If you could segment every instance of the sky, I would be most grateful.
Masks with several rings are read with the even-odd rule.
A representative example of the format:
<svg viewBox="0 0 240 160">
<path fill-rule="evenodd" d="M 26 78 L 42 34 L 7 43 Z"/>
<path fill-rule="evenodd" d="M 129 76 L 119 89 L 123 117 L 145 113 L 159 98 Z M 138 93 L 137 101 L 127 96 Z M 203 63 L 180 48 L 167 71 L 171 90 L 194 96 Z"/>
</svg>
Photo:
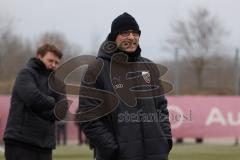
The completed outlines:
<svg viewBox="0 0 240 160">
<path fill-rule="evenodd" d="M 142 49 L 142 55 L 152 60 L 170 58 L 174 55 L 163 49 L 166 44 L 166 41 L 172 33 L 171 24 L 177 19 L 187 19 L 190 11 L 200 7 L 204 7 L 208 9 L 212 15 L 217 16 L 223 27 L 230 33 L 224 42 L 229 48 L 230 52 L 234 53 L 235 48 L 240 46 L 240 21 L 237 19 L 240 14 L 240 1 L 234 0 L 147 0 L 77 0 L 0 0 L 0 14 L 7 17 L 13 17 L 14 21 L 14 28 L 16 33 L 24 37 L 33 41 L 37 39 L 41 34 L 47 31 L 61 32 L 66 36 L 68 40 L 81 46 L 83 52 L 87 53 L 93 50 L 92 48 L 98 48 L 100 44 L 106 37 L 110 30 L 113 19 L 124 12 L 127 12 L 134 16 L 138 23 L 142 32 L 140 40 L 140 45 Z M 97 42 L 93 40 L 97 38 Z"/>
</svg>

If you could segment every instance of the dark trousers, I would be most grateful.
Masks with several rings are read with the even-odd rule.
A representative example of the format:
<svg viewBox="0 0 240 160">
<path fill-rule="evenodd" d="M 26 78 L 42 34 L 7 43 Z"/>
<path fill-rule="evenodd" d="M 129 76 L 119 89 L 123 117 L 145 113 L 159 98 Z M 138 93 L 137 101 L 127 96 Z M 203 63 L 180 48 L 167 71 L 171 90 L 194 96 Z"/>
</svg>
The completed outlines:
<svg viewBox="0 0 240 160">
<path fill-rule="evenodd" d="M 62 138 L 63 142 L 63 145 L 66 145 L 67 141 L 67 136 L 66 125 L 59 125 L 58 123 L 56 130 L 57 134 L 56 132 L 57 142 L 58 146 L 61 142 L 60 142 Z"/>
<path fill-rule="evenodd" d="M 13 145 L 5 145 L 5 159 L 8 160 L 52 160 L 52 152 L 45 152 L 41 151 L 33 150 L 28 149 Z"/>
<path fill-rule="evenodd" d="M 84 141 L 82 131 L 80 127 L 78 127 L 78 144 L 80 145 L 84 143 Z"/>
</svg>

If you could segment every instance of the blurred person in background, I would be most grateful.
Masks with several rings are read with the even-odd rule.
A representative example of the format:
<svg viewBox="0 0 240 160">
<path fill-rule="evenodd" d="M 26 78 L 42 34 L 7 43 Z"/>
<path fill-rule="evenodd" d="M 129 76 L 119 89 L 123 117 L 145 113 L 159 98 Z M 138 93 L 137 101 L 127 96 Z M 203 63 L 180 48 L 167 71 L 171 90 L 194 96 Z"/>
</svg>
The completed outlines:
<svg viewBox="0 0 240 160">
<path fill-rule="evenodd" d="M 44 44 L 43 46 L 39 47 L 36 53 L 36 57 L 31 58 L 23 69 L 21 69 L 16 78 L 12 93 L 10 110 L 4 135 L 5 149 L 5 156 L 6 160 L 52 160 L 52 151 L 55 147 L 56 143 L 55 130 L 55 122 L 57 119 L 54 113 L 54 108 L 56 104 L 65 98 L 65 96 L 58 94 L 49 88 L 49 76 L 59 65 L 62 55 L 61 51 L 53 45 L 49 44 Z M 64 85 L 59 80 L 59 85 Z"/>
<path fill-rule="evenodd" d="M 62 140 L 62 144 L 65 145 L 67 144 L 67 122 L 65 120 L 61 120 L 61 121 L 56 122 L 56 133 L 57 145 L 60 145 L 61 143 Z"/>
</svg>

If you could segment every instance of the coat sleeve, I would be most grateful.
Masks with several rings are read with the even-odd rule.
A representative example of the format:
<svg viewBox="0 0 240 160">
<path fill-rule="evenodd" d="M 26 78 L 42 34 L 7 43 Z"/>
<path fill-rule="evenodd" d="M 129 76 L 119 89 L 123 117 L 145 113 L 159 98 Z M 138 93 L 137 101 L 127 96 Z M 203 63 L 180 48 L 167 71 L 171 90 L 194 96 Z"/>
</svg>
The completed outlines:
<svg viewBox="0 0 240 160">
<path fill-rule="evenodd" d="M 51 121 L 59 121 L 65 118 L 68 110 L 68 104 L 66 96 L 66 88 L 64 82 L 58 79 L 59 78 L 54 78 L 53 80 L 52 78 L 52 83 L 56 83 L 54 84 L 57 85 L 58 88 L 61 88 L 61 94 L 53 90 L 55 89 L 50 89 L 50 96 L 54 98 L 56 103 L 54 108 L 49 110 L 45 110 L 37 113 L 40 117 L 46 120 Z M 58 107 L 58 111 L 62 114 L 57 116 L 61 116 L 61 118 L 57 117 L 55 114 L 55 107 Z M 59 101 L 60 103 L 60 104 L 58 103 Z"/>
<path fill-rule="evenodd" d="M 118 145 L 114 135 L 106 125 L 104 119 L 106 118 L 104 115 L 104 117 L 89 121 L 85 122 L 79 122 L 80 126 L 87 137 L 90 141 L 90 142 L 94 147 L 103 159 L 108 160 L 115 159 L 114 156 L 116 156 L 116 152 L 118 148 Z M 78 111 L 88 110 L 93 108 L 97 106 L 100 102 L 94 99 L 88 98 L 84 98 L 80 97 L 79 100 L 79 107 Z M 89 85 L 82 82 L 81 86 L 86 86 L 92 88 L 103 89 L 103 82 L 99 82 L 97 79 L 96 83 Z M 91 74 L 91 70 L 88 75 L 87 76 L 88 78 L 90 73 Z M 81 94 L 81 89 L 80 91 L 80 96 Z M 93 76 L 93 75 L 90 75 L 90 77 Z"/>
<path fill-rule="evenodd" d="M 155 98 L 155 100 L 156 108 L 160 111 L 161 115 L 161 127 L 163 131 L 164 135 L 167 140 L 169 145 L 169 149 L 173 148 L 172 147 L 172 138 L 171 127 L 169 119 L 169 112 L 167 108 L 167 99 L 162 94 L 162 96 Z"/>
<path fill-rule="evenodd" d="M 23 102 L 33 110 L 37 111 L 52 110 L 55 105 L 55 100 L 54 98 L 43 93 L 38 89 L 33 73 L 27 69 L 26 68 L 22 70 L 21 70 L 16 79 L 15 86 L 16 87 L 14 87 L 18 95 Z"/>
<path fill-rule="evenodd" d="M 171 125 L 169 119 L 169 114 L 167 106 L 168 104 L 166 97 L 163 95 L 158 95 L 158 96 L 154 98 L 155 106 L 158 112 L 160 112 L 161 127 L 165 137 L 167 139 L 169 146 L 169 150 L 173 149 L 172 148 L 173 141 L 172 140 L 172 136 Z M 152 84 L 156 85 L 162 89 L 163 91 L 163 88 L 161 80 L 159 80 L 160 76 L 160 71 L 156 65 L 155 63 L 154 67 L 152 66 L 149 67 L 149 68 L 152 72 L 151 78 L 152 80 Z M 153 63 L 153 62 L 147 59 L 145 59 L 146 62 L 150 62 Z"/>
<path fill-rule="evenodd" d="M 38 112 L 37 113 L 38 116 L 48 121 L 60 121 L 64 119 L 67 115 L 68 107 L 68 102 L 66 101 L 62 101 L 64 102 L 61 102 L 60 106 L 57 107 L 61 107 L 60 112 L 61 112 L 60 114 L 62 115 L 57 115 L 62 117 L 60 118 L 55 115 L 56 114 L 55 112 L 55 108 L 48 110 L 46 110 Z M 61 99 L 65 99 L 65 100 L 67 99 L 63 98 Z M 59 111 L 59 108 L 58 109 Z"/>
<path fill-rule="evenodd" d="M 158 86 L 161 90 L 158 96 L 154 98 L 156 109 L 161 113 L 160 116 L 161 122 L 160 122 L 162 130 L 166 139 L 167 139 L 169 146 L 169 150 L 171 150 L 172 146 L 172 138 L 171 125 L 169 119 L 169 112 L 167 107 L 168 103 L 166 97 L 165 98 L 163 89 L 164 90 L 162 82 L 163 81 L 159 79 L 160 77 L 160 71 L 159 69 L 155 69 L 158 67 L 156 66 L 153 68 L 151 68 L 152 72 L 155 75 L 152 75 L 153 80 L 153 84 Z"/>
<path fill-rule="evenodd" d="M 83 131 L 87 137 L 96 149 L 100 151 L 101 155 L 100 156 L 105 159 L 108 160 L 115 159 L 113 158 L 117 155 L 116 154 L 118 147 L 117 143 L 113 135 L 104 125 L 100 119 L 92 121 L 80 123 L 80 125 Z"/>
<path fill-rule="evenodd" d="M 38 116 L 43 119 L 48 121 L 52 121 L 52 122 L 56 120 L 57 120 L 55 114 L 54 113 L 54 109 L 50 109 L 52 110 L 45 110 L 37 113 Z"/>
</svg>

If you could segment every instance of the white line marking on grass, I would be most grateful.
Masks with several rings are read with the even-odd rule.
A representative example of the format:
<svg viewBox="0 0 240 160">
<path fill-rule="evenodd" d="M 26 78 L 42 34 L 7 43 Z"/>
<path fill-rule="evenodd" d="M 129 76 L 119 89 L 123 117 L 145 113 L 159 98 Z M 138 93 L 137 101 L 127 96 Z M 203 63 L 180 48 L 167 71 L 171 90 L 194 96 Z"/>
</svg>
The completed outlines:
<svg viewBox="0 0 240 160">
<path fill-rule="evenodd" d="M 2 147 L 0 147 L 0 152 L 4 153 L 4 148 Z"/>
</svg>

